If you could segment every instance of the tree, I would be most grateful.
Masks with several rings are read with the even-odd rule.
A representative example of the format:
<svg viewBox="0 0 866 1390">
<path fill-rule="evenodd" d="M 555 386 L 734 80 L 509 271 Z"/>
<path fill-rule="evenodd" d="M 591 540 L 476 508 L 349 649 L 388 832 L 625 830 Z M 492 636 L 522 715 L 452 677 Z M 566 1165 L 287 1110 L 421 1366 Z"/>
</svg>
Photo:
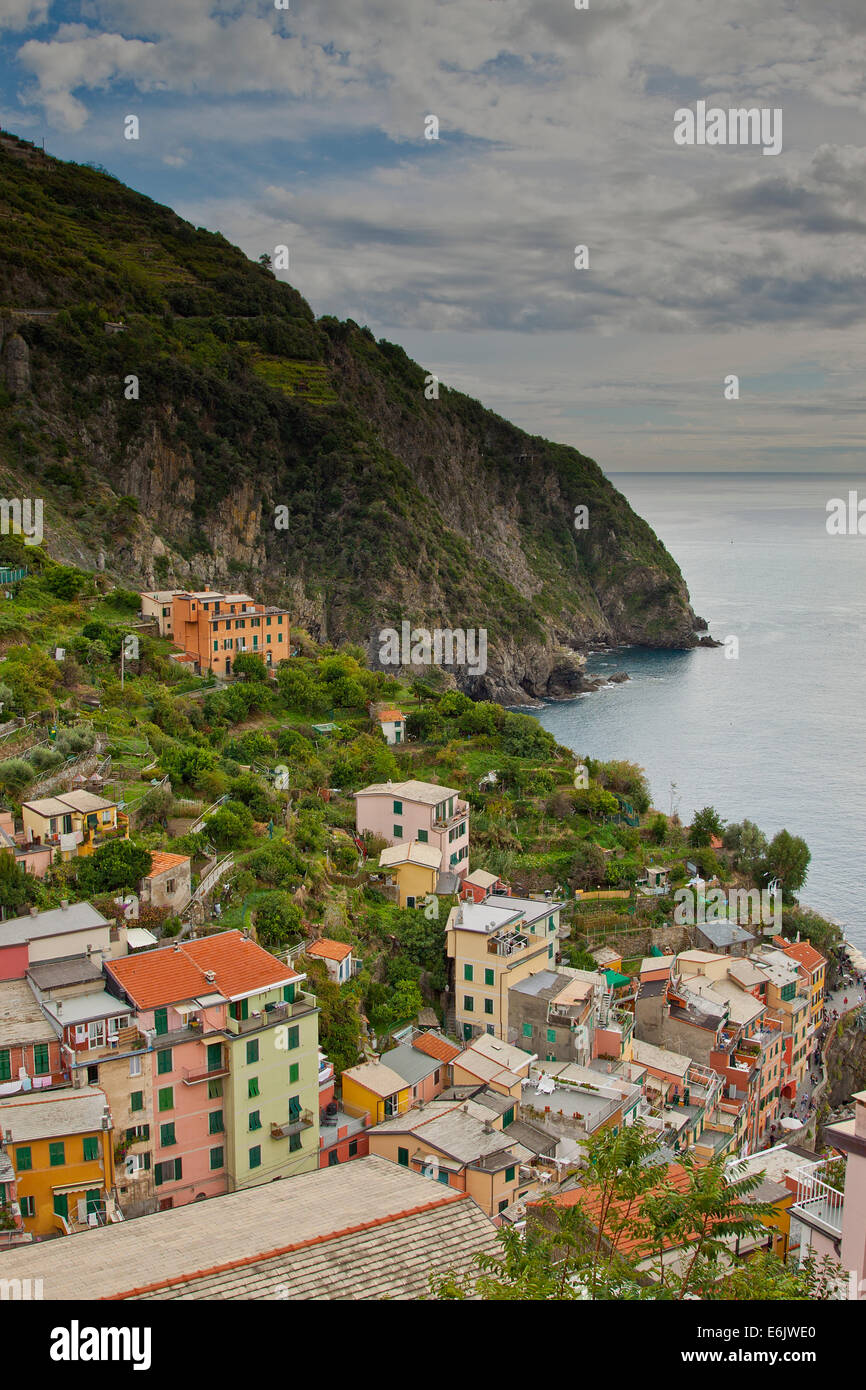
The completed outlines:
<svg viewBox="0 0 866 1390">
<path fill-rule="evenodd" d="M 274 892 L 256 906 L 254 917 L 257 936 L 261 944 L 270 950 L 277 950 L 300 938 L 302 925 L 300 909 L 286 892 Z"/>
<path fill-rule="evenodd" d="M 712 837 L 721 837 L 724 827 L 724 823 L 712 806 L 706 806 L 695 813 L 689 833 L 689 845 L 694 848 L 710 846 Z"/>
<path fill-rule="evenodd" d="M 253 815 L 247 806 L 237 801 L 228 801 L 218 808 L 216 812 L 208 818 L 205 827 L 207 836 L 216 849 L 224 851 L 239 847 L 245 842 L 253 827 Z"/>
<path fill-rule="evenodd" d="M 34 766 L 29 762 L 20 758 L 13 758 L 0 762 L 0 789 L 9 796 L 18 799 L 21 794 L 35 779 L 36 772 Z"/>
<path fill-rule="evenodd" d="M 771 841 L 764 861 L 762 875 L 765 882 L 777 877 L 782 887 L 783 898 L 790 902 L 792 897 L 805 883 L 811 858 L 811 854 L 805 841 L 801 837 L 793 836 L 783 828 Z"/>
<path fill-rule="evenodd" d="M 668 821 L 664 814 L 659 812 L 653 818 L 648 828 L 650 841 L 654 844 L 658 846 L 664 845 L 667 839 L 668 831 Z"/>
<path fill-rule="evenodd" d="M 138 826 L 144 828 L 157 824 L 165 825 L 173 805 L 174 797 L 170 784 L 157 786 L 149 789 L 139 803 L 136 818 Z"/>
<path fill-rule="evenodd" d="M 266 681 L 268 677 L 268 670 L 265 662 L 262 657 L 252 652 L 243 652 L 235 658 L 233 669 L 235 675 L 242 676 L 250 680 Z"/>
<path fill-rule="evenodd" d="M 19 915 L 27 905 L 37 902 L 38 898 L 37 881 L 19 866 L 12 852 L 7 850 L 0 850 L 0 906 L 11 916 Z"/>
<path fill-rule="evenodd" d="M 747 819 L 740 823 L 731 823 L 726 827 L 723 837 L 724 848 L 732 852 L 735 867 L 750 874 L 755 872 L 768 849 L 767 838 L 755 823 Z"/>
<path fill-rule="evenodd" d="M 591 841 L 584 840 L 578 844 L 572 863 L 568 881 L 577 888 L 585 889 L 594 887 L 605 879 L 606 862 L 605 856 L 600 846 Z"/>
<path fill-rule="evenodd" d="M 271 271 L 272 267 L 272 259 L 269 253 L 262 253 L 258 258 L 258 263 L 266 269 L 266 270 Z"/>
<path fill-rule="evenodd" d="M 138 891 L 141 879 L 151 871 L 151 855 L 149 851 L 128 840 L 116 838 L 99 847 L 92 856 L 78 858 L 76 866 L 79 888 L 88 895 L 101 892 Z"/>
</svg>

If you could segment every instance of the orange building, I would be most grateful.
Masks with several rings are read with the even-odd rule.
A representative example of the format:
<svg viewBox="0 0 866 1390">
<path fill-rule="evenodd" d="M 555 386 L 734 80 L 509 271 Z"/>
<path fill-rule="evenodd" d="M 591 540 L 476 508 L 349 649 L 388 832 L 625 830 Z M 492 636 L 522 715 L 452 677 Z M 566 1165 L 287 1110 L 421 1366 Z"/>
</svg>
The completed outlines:
<svg viewBox="0 0 866 1390">
<path fill-rule="evenodd" d="M 275 666 L 290 655 L 289 614 L 286 610 L 258 603 L 247 594 L 229 594 L 213 591 L 176 593 L 172 600 L 172 624 L 174 641 L 194 663 L 199 674 L 212 669 L 217 674 L 230 676 L 238 654 L 251 653 L 261 656 L 267 666 Z"/>
</svg>

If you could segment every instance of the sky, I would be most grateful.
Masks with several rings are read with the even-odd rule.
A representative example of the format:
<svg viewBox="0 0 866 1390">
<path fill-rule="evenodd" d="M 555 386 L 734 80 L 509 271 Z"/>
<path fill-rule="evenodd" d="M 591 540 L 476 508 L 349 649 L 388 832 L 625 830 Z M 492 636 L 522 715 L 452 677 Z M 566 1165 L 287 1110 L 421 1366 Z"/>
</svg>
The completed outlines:
<svg viewBox="0 0 866 1390">
<path fill-rule="evenodd" d="M 196 224 L 220 231 L 252 257 L 289 245 L 291 279 L 317 312 L 352 318 L 407 349 L 427 369 L 530 431 L 577 446 L 606 470 L 858 472 L 862 468 L 866 227 L 866 0 L 588 0 L 580 10 L 569 0 L 0 0 L 0 125 L 64 158 L 98 164 Z M 676 111 L 707 108 L 780 111 L 781 152 L 765 155 L 762 144 L 678 144 Z M 124 139 L 125 117 L 138 116 L 139 139 Z M 574 267 L 578 245 L 588 247 L 588 266 Z"/>
</svg>

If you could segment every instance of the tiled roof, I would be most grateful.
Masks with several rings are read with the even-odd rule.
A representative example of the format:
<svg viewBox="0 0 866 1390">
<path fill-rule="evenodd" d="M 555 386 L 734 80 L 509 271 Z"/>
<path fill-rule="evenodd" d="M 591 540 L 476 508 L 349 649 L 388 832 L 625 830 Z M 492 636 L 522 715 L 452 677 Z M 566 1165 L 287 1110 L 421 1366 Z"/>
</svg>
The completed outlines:
<svg viewBox="0 0 866 1390">
<path fill-rule="evenodd" d="M 190 863 L 190 857 L 166 852 L 151 852 L 151 872 L 144 877 L 151 879 L 171 869 L 177 868 L 182 865 Z"/>
<path fill-rule="evenodd" d="M 373 1061 L 359 1064 L 344 1071 L 342 1075 L 344 1082 L 347 1077 L 380 1098 L 385 1098 L 406 1089 L 407 1083 L 397 1072 L 393 1071 L 383 1061 Z"/>
<path fill-rule="evenodd" d="M 352 952 L 352 945 L 327 938 L 320 938 L 307 949 L 306 954 L 311 956 L 339 962 L 347 958 Z"/>
<path fill-rule="evenodd" d="M 556 1207 L 581 1207 L 592 1222 L 599 1215 L 604 1195 L 598 1188 L 593 1190 L 580 1186 L 570 1190 L 554 1194 L 547 1199 Z M 660 1178 L 658 1186 L 667 1181 L 677 1191 L 684 1192 L 688 1190 L 689 1178 L 684 1168 L 678 1164 L 671 1164 Z M 640 1238 L 627 1234 L 621 1234 L 617 1242 L 617 1250 L 624 1255 L 634 1254 L 645 1242 Z M 610 1216 L 620 1215 L 628 1205 L 625 1199 L 614 1199 L 611 1204 Z M 676 1248 L 676 1243 L 665 1237 L 664 1247 L 667 1251 Z M 527 1213 L 539 1204 L 527 1201 Z M 657 1189 L 653 1186 L 646 1195 L 652 1195 Z"/>
<path fill-rule="evenodd" d="M 56 1040 L 56 1033 L 44 1015 L 31 989 L 24 980 L 9 980 L 0 982 L 0 1045 L 11 1046 Z"/>
<path fill-rule="evenodd" d="M 297 973 L 279 961 L 255 942 L 235 930 L 205 938 L 106 962 L 106 969 L 112 973 L 138 1008 L 146 1009 L 194 998 L 200 994 L 218 991 L 226 998 L 234 998 L 298 979 Z M 216 981 L 208 981 L 204 972 L 214 972 Z"/>
<path fill-rule="evenodd" d="M 387 794 L 410 801 L 436 805 L 451 798 L 461 796 L 460 790 L 417 780 L 409 780 L 401 782 L 390 782 L 368 785 L 355 793 L 356 797 L 375 794 Z"/>
<path fill-rule="evenodd" d="M 460 1053 L 461 1049 L 438 1035 L 431 1033 L 426 1033 L 420 1035 L 413 1040 L 412 1046 L 429 1056 L 443 1062 L 449 1062 Z"/>
<path fill-rule="evenodd" d="M 438 846 L 413 841 L 402 842 L 381 851 L 379 862 L 379 868 L 389 868 L 407 863 L 431 869 L 439 869 L 442 857 L 442 851 Z"/>
<path fill-rule="evenodd" d="M 826 962 L 826 958 L 807 941 L 794 942 L 786 942 L 784 948 L 785 954 L 793 958 L 812 972 Z"/>
<path fill-rule="evenodd" d="M 404 717 L 403 713 L 398 709 L 392 708 L 378 711 L 377 718 L 381 721 L 403 721 Z"/>
<path fill-rule="evenodd" d="M 90 1299 L 147 1298 L 338 1300 L 415 1299 L 428 1294 L 428 1273 L 447 1269 L 471 1273 L 476 1250 L 494 1254 L 498 1247 L 492 1222 L 468 1195 L 444 1188 L 387 1160 L 371 1156 L 296 1177 L 79 1234 L 74 1241 L 57 1240 L 9 1250 L 3 1264 L 11 1277 L 43 1276 L 46 1297 L 59 1300 L 81 1297 L 82 1268 L 87 1268 L 87 1293 Z"/>
<path fill-rule="evenodd" d="M 17 1094 L 12 1101 L 0 1103 L 0 1128 L 11 1131 L 13 1144 L 66 1135 L 86 1133 L 101 1129 L 103 1116 L 109 1109 L 106 1093 L 95 1087 L 76 1089 L 47 1090 L 43 1093 L 24 1097 Z"/>
</svg>

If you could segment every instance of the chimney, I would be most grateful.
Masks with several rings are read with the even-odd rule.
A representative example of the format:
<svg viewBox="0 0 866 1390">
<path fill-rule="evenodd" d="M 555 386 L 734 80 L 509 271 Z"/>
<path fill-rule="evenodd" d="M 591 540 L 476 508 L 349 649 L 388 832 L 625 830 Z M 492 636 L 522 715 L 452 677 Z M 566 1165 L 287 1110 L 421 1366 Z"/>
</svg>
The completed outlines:
<svg viewBox="0 0 866 1390">
<path fill-rule="evenodd" d="M 62 899 L 60 905 L 62 911 L 67 911 L 69 907 L 69 901 L 66 899 Z"/>
<path fill-rule="evenodd" d="M 39 909 L 35 906 L 31 906 L 29 910 L 31 916 L 34 917 L 39 915 Z"/>
<path fill-rule="evenodd" d="M 62 1016 L 63 1006 L 62 1000 L 58 1000 L 56 1007 L 56 1013 L 59 1020 Z"/>
<path fill-rule="evenodd" d="M 494 1133 L 493 1126 L 489 1121 L 485 1121 L 483 1126 L 485 1134 L 489 1134 Z"/>
<path fill-rule="evenodd" d="M 205 978 L 208 983 L 214 983 L 216 980 L 216 973 L 212 970 L 206 970 L 205 973 Z"/>
</svg>

